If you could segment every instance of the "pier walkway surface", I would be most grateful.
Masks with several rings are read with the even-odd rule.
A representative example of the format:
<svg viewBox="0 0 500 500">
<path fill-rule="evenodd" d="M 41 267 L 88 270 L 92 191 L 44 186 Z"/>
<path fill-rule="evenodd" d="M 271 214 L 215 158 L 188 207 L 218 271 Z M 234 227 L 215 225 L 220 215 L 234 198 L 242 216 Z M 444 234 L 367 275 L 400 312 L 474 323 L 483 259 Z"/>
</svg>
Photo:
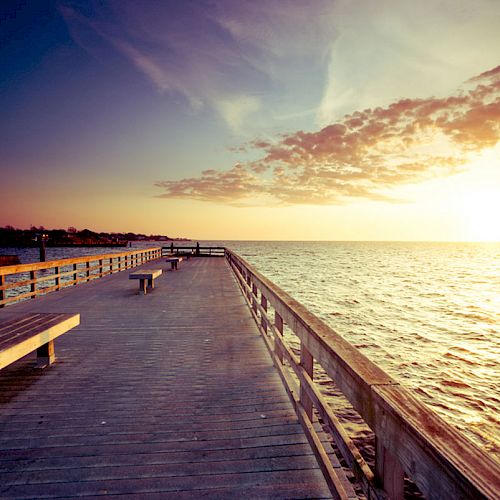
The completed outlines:
<svg viewBox="0 0 500 500">
<path fill-rule="evenodd" d="M 34 353 L 0 371 L 0 498 L 39 498 L 112 495 L 124 495 L 130 498 L 329 498 L 330 493 L 259 332 L 225 258 L 197 258 L 186 262 L 175 272 L 165 260 L 148 262 L 142 268 L 164 270 L 155 282 L 156 290 L 143 296 L 138 294 L 137 282 L 128 279 L 128 272 L 122 272 L 0 309 L 0 321 L 19 313 L 34 312 L 81 313 L 81 325 L 56 340 L 56 363 L 42 370 L 33 369 Z"/>
</svg>

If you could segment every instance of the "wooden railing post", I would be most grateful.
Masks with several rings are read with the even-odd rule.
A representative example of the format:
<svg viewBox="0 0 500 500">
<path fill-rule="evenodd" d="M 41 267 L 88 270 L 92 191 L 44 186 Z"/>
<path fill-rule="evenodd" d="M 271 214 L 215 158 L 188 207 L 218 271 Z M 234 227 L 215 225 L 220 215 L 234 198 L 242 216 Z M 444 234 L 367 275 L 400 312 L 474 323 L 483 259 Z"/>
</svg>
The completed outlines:
<svg viewBox="0 0 500 500">
<path fill-rule="evenodd" d="M 314 367 L 314 361 L 313 357 L 309 351 L 308 351 L 303 342 L 301 342 L 300 355 L 300 364 L 304 369 L 307 373 L 311 379 L 313 379 Z M 313 405 L 312 401 L 304 388 L 304 384 L 301 380 L 300 387 L 300 402 L 305 411 L 308 416 L 311 423 L 313 419 Z"/>
<path fill-rule="evenodd" d="M 250 275 L 251 274 L 247 273 L 245 275 L 246 282 L 248 286 L 247 290 L 247 295 L 248 299 L 251 299 L 251 293 L 248 289 L 249 288 L 251 287 L 251 280 Z"/>
<path fill-rule="evenodd" d="M 384 489 L 388 496 L 392 500 L 402 500 L 404 497 L 404 472 L 399 462 L 383 445 L 380 439 L 376 437 L 375 473 L 376 481 L 380 487 Z"/>
<path fill-rule="evenodd" d="M 256 285 L 254 284 L 252 284 L 252 308 L 255 314 L 257 314 L 257 304 L 258 290 Z"/>
<path fill-rule="evenodd" d="M 3 288 L 1 288 L 2 287 L 5 285 L 5 277 L 4 275 L 0 275 L 0 298 L 0 302 L 4 300 L 5 296 L 5 294 Z M 4 308 L 4 304 L 0 304 L 0 308 Z"/>
<path fill-rule="evenodd" d="M 36 271 L 30 271 L 30 281 L 31 279 L 30 287 L 30 291 L 32 294 L 31 298 L 36 298 Z"/>
<path fill-rule="evenodd" d="M 60 268 L 58 266 L 54 268 L 55 274 L 55 282 L 56 290 L 60 290 L 60 275 L 59 277 L 60 272 Z"/>
<path fill-rule="evenodd" d="M 86 281 L 89 281 L 90 279 L 90 261 L 87 261 L 86 264 Z"/>
<path fill-rule="evenodd" d="M 261 293 L 261 305 L 264 310 L 265 312 L 266 310 L 266 316 L 267 316 L 268 305 L 266 297 Z M 265 319 L 263 314 L 261 317 L 261 326 L 266 334 L 267 334 L 267 323 L 266 318 Z"/>
<path fill-rule="evenodd" d="M 77 284 L 77 268 L 77 264 L 73 264 L 73 286 L 76 286 Z"/>
<path fill-rule="evenodd" d="M 276 310 L 275 313 L 275 321 L 274 319 L 275 326 L 282 338 L 283 335 L 283 320 L 282 318 Z M 274 350 L 277 356 L 281 363 L 283 363 L 283 353 L 281 349 L 280 342 L 279 340 L 275 338 L 274 343 Z"/>
<path fill-rule="evenodd" d="M 109 274 L 112 274 L 113 272 L 113 258 L 111 258 L 113 257 L 109 258 Z"/>
<path fill-rule="evenodd" d="M 99 276 L 102 277 L 103 275 L 103 259 L 99 259 Z"/>
</svg>

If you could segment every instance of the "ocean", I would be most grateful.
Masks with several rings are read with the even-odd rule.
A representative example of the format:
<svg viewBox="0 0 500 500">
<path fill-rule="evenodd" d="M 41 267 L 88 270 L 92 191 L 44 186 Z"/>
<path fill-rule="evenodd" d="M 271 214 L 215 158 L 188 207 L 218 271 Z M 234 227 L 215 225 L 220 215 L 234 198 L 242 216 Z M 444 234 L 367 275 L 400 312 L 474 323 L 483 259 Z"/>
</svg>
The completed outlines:
<svg viewBox="0 0 500 500">
<path fill-rule="evenodd" d="M 232 248 L 263 274 L 304 305 L 401 383 L 414 391 L 419 398 L 500 462 L 500 243 L 321 242 L 216 242 Z"/>
<path fill-rule="evenodd" d="M 409 388 L 425 403 L 500 462 L 500 243 L 326 242 L 285 242 L 205 241 L 199 243 L 227 246 L 241 255 L 260 272 L 303 304 L 402 384 Z M 125 249 L 47 248 L 47 259 L 120 251 Z M 16 249 L 23 263 L 36 261 L 38 256 L 36 249 Z M 361 428 L 353 423 L 351 432 L 362 434 Z M 13 249 L 0 249 L 0 253 L 12 253 Z M 337 396 L 333 389 L 329 392 L 332 400 Z M 142 243 L 133 246 L 152 246 Z"/>
</svg>

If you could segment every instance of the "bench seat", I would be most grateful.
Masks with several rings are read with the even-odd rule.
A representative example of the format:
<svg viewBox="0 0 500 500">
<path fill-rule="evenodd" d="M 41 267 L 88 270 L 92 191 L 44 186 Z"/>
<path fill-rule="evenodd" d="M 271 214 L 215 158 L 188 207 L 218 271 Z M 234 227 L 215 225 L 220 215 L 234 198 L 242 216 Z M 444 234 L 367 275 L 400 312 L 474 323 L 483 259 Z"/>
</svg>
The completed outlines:
<svg viewBox="0 0 500 500">
<path fill-rule="evenodd" d="M 55 362 L 54 339 L 80 324 L 80 314 L 37 313 L 33 314 L 17 315 L 0 323 L 0 369 L 5 367 L 37 349 L 37 366 L 41 368 Z"/>
<path fill-rule="evenodd" d="M 181 256 L 176 256 L 174 257 L 168 257 L 166 260 L 166 262 L 171 264 L 171 269 L 178 269 L 178 264 L 183 261 L 183 257 Z"/>
<path fill-rule="evenodd" d="M 156 269 L 154 270 L 143 270 L 134 272 L 129 274 L 129 279 L 139 279 L 139 294 L 146 294 L 148 288 L 154 289 L 154 280 L 162 274 L 162 269 Z M 147 288 L 146 289 L 146 279 L 147 281 Z"/>
</svg>

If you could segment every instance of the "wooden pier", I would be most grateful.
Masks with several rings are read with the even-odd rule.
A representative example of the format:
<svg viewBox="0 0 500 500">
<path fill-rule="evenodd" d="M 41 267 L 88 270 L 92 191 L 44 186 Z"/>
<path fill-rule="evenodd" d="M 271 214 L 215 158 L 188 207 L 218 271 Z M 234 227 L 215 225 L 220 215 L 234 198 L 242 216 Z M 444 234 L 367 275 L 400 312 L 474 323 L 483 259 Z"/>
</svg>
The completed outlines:
<svg viewBox="0 0 500 500">
<path fill-rule="evenodd" d="M 0 371 L 0 498 L 46 498 L 112 494 L 148 498 L 268 498 L 330 497 L 329 490 L 247 306 L 224 259 L 197 259 L 183 263 L 179 271 L 171 272 L 169 263 L 159 261 L 141 267 L 164 268 L 153 292 L 139 296 L 136 283 L 128 280 L 128 273 L 119 273 L 0 309 L 0 320 L 22 312 L 80 312 L 81 325 L 57 340 L 58 361 L 46 370 L 33 370 L 33 355 Z"/>
<path fill-rule="evenodd" d="M 0 322 L 25 313 L 80 313 L 81 324 L 57 339 L 57 362 L 44 370 L 34 369 L 34 355 L 27 356 L 0 371 L 0 499 L 118 495 L 134 498 L 404 498 L 404 476 L 411 478 L 427 498 L 500 498 L 500 466 L 306 309 L 233 252 L 226 249 L 207 249 L 198 246 L 189 248 L 189 255 L 174 272 L 159 248 L 35 264 L 0 268 L 0 307 Z M 376 436 L 376 463 L 372 471 L 315 384 L 316 371 L 321 369 L 343 393 Z M 141 296 L 134 281 L 129 281 L 129 270 L 162 269 L 151 292 Z M 286 338 L 294 334 L 300 349 L 293 349 Z M 165 253 L 185 254 L 187 248 L 164 249 Z M 18 297 L 37 299 L 18 301 L 12 292 L 19 286 Z"/>
</svg>

